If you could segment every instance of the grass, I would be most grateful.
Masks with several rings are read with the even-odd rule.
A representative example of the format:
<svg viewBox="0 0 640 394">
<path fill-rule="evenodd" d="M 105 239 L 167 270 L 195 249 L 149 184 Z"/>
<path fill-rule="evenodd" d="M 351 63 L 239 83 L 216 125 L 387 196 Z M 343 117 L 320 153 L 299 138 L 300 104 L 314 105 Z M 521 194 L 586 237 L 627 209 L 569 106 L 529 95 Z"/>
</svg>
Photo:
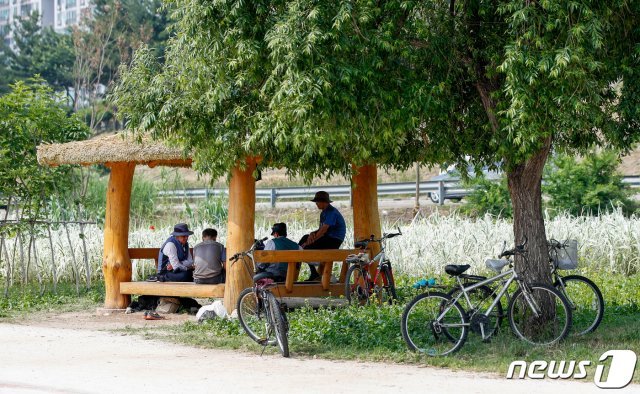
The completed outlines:
<svg viewBox="0 0 640 394">
<path fill-rule="evenodd" d="M 24 316 L 39 312 L 50 312 L 61 313 L 75 311 L 82 311 L 95 308 L 98 305 L 103 303 L 104 299 L 104 282 L 95 283 L 90 289 L 81 288 L 78 294 L 74 283 L 58 283 L 56 294 L 52 290 L 52 285 L 48 284 L 47 289 L 41 293 L 39 286 L 35 283 L 22 286 L 15 286 L 11 287 L 7 297 L 0 297 L 0 321 L 5 320 L 19 319 Z"/>
<path fill-rule="evenodd" d="M 454 369 L 495 373 L 505 376 L 511 362 L 518 360 L 532 361 L 537 360 L 561 360 L 590 361 L 587 380 L 592 379 L 600 356 L 607 350 L 620 349 L 640 350 L 640 298 L 633 298 L 623 289 L 636 289 L 640 287 L 640 276 L 628 277 L 617 275 L 602 275 L 591 278 L 601 285 L 605 298 L 606 307 L 604 319 L 596 332 L 582 337 L 571 336 L 556 346 L 548 347 L 533 347 L 519 340 L 512 335 L 507 321 L 503 321 L 499 334 L 488 343 L 483 343 L 477 335 L 470 333 L 467 342 L 460 351 L 450 356 L 433 358 L 408 351 L 401 336 L 400 320 L 404 306 L 418 292 L 407 285 L 410 281 L 405 278 L 399 292 L 402 299 L 397 305 L 314 309 L 306 307 L 287 313 L 290 324 L 289 340 L 293 357 L 319 357 L 328 359 L 404 363 Z M 233 349 L 259 354 L 264 350 L 248 338 L 236 320 L 209 320 L 201 325 L 189 321 L 178 327 L 146 329 L 127 329 L 122 331 L 132 334 L 138 334 L 148 338 L 161 339 L 196 347 Z M 278 354 L 275 347 L 265 349 L 268 354 Z M 640 384 L 640 374 L 636 374 L 633 381 Z"/>
</svg>

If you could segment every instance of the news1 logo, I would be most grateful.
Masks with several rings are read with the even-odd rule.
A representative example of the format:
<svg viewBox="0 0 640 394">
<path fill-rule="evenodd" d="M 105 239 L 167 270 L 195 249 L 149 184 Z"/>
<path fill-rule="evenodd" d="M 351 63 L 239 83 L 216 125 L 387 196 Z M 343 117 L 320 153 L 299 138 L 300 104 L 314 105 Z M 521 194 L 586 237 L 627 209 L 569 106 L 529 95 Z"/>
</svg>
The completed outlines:
<svg viewBox="0 0 640 394">
<path fill-rule="evenodd" d="M 614 389 L 623 388 L 629 384 L 633 378 L 634 372 L 636 368 L 637 356 L 635 352 L 630 350 L 609 350 L 601 355 L 594 376 L 594 382 L 599 388 Z M 517 368 L 520 367 L 519 372 L 516 378 L 521 379 L 527 377 L 531 379 L 543 379 L 547 377 L 553 379 L 566 379 L 570 378 L 579 379 L 583 379 L 587 377 L 586 367 L 591 365 L 591 361 L 586 360 L 580 361 L 569 360 L 571 361 L 552 361 L 548 362 L 543 360 L 538 360 L 528 363 L 522 360 L 517 360 L 510 364 L 506 377 L 508 379 L 513 379 Z M 603 362 L 610 358 L 611 360 L 607 372 L 607 367 Z"/>
</svg>

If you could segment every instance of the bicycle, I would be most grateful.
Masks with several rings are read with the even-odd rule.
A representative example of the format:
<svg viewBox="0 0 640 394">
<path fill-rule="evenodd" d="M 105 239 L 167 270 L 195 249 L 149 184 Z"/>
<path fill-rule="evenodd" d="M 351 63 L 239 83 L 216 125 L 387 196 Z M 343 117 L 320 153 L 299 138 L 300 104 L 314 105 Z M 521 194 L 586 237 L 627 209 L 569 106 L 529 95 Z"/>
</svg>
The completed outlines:
<svg viewBox="0 0 640 394">
<path fill-rule="evenodd" d="M 272 273 L 266 272 L 257 272 L 253 253 L 259 245 L 267 239 L 266 237 L 260 240 L 256 240 L 249 250 L 235 254 L 229 259 L 234 263 L 242 257 L 248 271 L 244 257 L 250 258 L 254 266 L 253 287 L 244 289 L 240 294 L 237 303 L 238 318 L 242 327 L 251 339 L 263 346 L 263 351 L 268 346 L 278 346 L 283 357 L 289 357 L 288 331 L 289 327 L 286 316 L 280 303 L 269 289 L 275 286 Z"/>
<path fill-rule="evenodd" d="M 364 305 L 368 303 L 372 294 L 375 294 L 379 303 L 391 303 L 397 299 L 397 295 L 391 262 L 386 256 L 385 252 L 387 239 L 402 235 L 399 227 L 397 233 L 386 233 L 379 239 L 375 239 L 373 235 L 368 239 L 362 240 L 354 243 L 354 247 L 360 248 L 361 252 L 347 257 L 346 262 L 350 266 L 346 274 L 345 285 L 345 296 L 349 303 L 355 302 L 359 305 Z M 380 252 L 371 260 L 365 250 L 372 241 L 380 244 L 381 248 Z M 378 263 L 375 275 L 373 279 L 369 273 L 369 269 L 373 263 Z"/>
<path fill-rule="evenodd" d="M 604 300 L 601 291 L 595 283 L 586 277 L 579 275 L 571 275 L 563 276 L 557 270 L 568 270 L 577 268 L 577 250 L 574 256 L 570 256 L 569 252 L 569 248 L 577 249 L 577 245 L 570 245 L 570 241 L 560 242 L 554 239 L 548 240 L 551 268 L 554 281 L 554 286 L 564 295 L 572 309 L 573 319 L 573 330 L 575 334 L 579 336 L 595 331 L 601 322 L 604 314 Z M 566 256 L 570 258 L 561 258 Z"/>
<path fill-rule="evenodd" d="M 568 270 L 577 268 L 577 255 L 570 257 L 567 251 L 570 246 L 570 241 L 560 242 L 551 238 L 548 242 L 553 285 L 567 300 L 572 310 L 572 335 L 580 336 L 596 330 L 604 316 L 604 301 L 601 291 L 593 281 L 581 275 L 561 275 L 557 270 Z M 474 306 L 471 310 L 471 313 L 480 309 L 482 305 L 489 305 L 495 297 L 494 289 L 487 286 L 483 286 L 470 293 L 469 297 Z M 494 328 L 492 335 L 497 331 L 503 321 L 502 304 L 499 302 L 489 318 Z M 467 285 L 488 279 L 484 276 L 470 275 L 463 274 L 459 277 L 464 280 L 464 284 Z M 447 294 L 452 297 L 456 296 L 460 291 L 460 287 L 454 287 Z M 509 304 L 509 291 L 505 295 Z M 472 332 L 477 333 L 474 329 L 472 325 Z"/>
<path fill-rule="evenodd" d="M 572 311 L 567 301 L 558 290 L 551 286 L 539 283 L 526 283 L 516 272 L 510 257 L 517 255 L 524 256 L 526 265 L 525 243 L 518 245 L 513 249 L 502 252 L 498 260 L 487 260 L 487 267 L 496 272 L 495 276 L 470 284 L 465 285 L 460 277 L 471 265 L 445 265 L 445 272 L 456 278 L 461 292 L 454 297 L 442 292 L 428 292 L 418 295 L 406 306 L 402 316 L 401 327 L 403 338 L 410 349 L 432 356 L 446 355 L 458 351 L 465 343 L 470 327 L 479 332 L 486 341 L 495 331 L 495 323 L 491 323 L 489 316 L 509 287 L 513 283 L 518 287 L 510 299 L 506 314 L 512 331 L 520 339 L 535 345 L 552 345 L 565 338 L 570 331 L 572 319 Z M 486 310 L 477 310 L 470 314 L 460 305 L 459 300 L 464 299 L 472 312 L 474 308 L 469 298 L 469 292 L 500 280 L 501 286 L 493 298 Z M 505 266 L 509 266 L 508 271 L 502 272 Z"/>
</svg>

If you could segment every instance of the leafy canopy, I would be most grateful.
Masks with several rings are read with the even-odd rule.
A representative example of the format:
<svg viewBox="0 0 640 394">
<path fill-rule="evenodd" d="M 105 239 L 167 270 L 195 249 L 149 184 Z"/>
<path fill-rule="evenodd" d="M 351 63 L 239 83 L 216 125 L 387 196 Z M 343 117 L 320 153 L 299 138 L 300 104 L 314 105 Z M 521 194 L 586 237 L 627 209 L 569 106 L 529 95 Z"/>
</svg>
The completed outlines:
<svg viewBox="0 0 640 394">
<path fill-rule="evenodd" d="M 475 165 L 494 167 L 501 162 L 509 172 L 548 145 L 565 152 L 584 151 L 596 144 L 627 148 L 637 139 L 640 59 L 638 0 L 591 1 L 455 1 L 362 1 L 320 2 L 312 0 L 274 1 L 165 1 L 174 21 L 164 64 L 147 47 L 136 52 L 132 66 L 125 70 L 113 97 L 132 129 L 172 141 L 195 153 L 196 168 L 219 176 L 246 156 L 259 155 L 268 166 L 285 166 L 308 177 L 349 171 L 350 163 L 372 163 L 401 168 L 412 162 L 458 164 L 465 168 L 469 159 Z"/>
<path fill-rule="evenodd" d="M 409 118 L 397 100 L 402 100 L 399 88 L 406 75 L 413 75 L 411 66 L 394 60 L 383 36 L 394 29 L 388 25 L 385 31 L 376 32 L 375 45 L 369 46 L 369 40 L 356 34 L 347 9 L 334 21 L 335 6 L 331 2 L 318 5 L 318 10 L 303 18 L 304 9 L 296 2 L 236 2 L 191 0 L 186 3 L 168 3 L 175 21 L 164 64 L 159 63 L 149 48 L 143 48 L 136 52 L 132 66 L 122 73 L 123 77 L 114 94 L 114 100 L 134 131 L 153 133 L 157 137 L 171 140 L 194 152 L 196 168 L 217 175 L 224 174 L 246 156 L 261 156 L 266 166 L 287 167 L 291 172 L 310 177 L 349 172 L 351 163 L 361 164 L 376 162 L 385 166 L 406 167 L 413 163 L 425 142 L 422 135 L 414 133 L 417 120 Z M 316 45 L 335 50 L 330 56 L 316 57 Z M 394 77 L 378 72 L 384 66 L 392 67 Z M 293 70 L 295 64 L 306 64 L 311 69 Z M 335 45 L 330 41 L 339 38 L 341 43 Z M 314 30 L 300 37 L 307 28 Z M 316 66 L 312 60 L 326 62 Z M 352 59 L 363 63 L 354 66 Z"/>
</svg>

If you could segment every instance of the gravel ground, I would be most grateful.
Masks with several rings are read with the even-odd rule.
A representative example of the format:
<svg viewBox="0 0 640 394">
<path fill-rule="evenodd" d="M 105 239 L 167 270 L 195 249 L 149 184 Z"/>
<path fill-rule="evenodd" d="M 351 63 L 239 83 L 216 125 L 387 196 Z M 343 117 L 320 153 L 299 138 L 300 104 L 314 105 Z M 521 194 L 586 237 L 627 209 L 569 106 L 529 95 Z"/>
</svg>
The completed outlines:
<svg viewBox="0 0 640 394">
<path fill-rule="evenodd" d="M 141 314 L 104 316 L 88 313 L 64 313 L 0 324 L 0 393 L 185 393 L 202 393 L 220 391 L 227 393 L 259 392 L 264 393 L 279 392 L 330 393 L 353 392 L 367 393 L 388 392 L 479 393 L 577 393 L 584 394 L 601 391 L 591 382 L 573 382 L 549 380 L 506 380 L 503 376 L 408 365 L 298 358 L 286 359 L 271 355 L 262 356 L 225 350 L 202 349 L 143 339 L 137 336 L 117 334 L 107 331 L 128 326 L 135 327 L 162 324 L 178 324 L 194 318 L 186 315 L 170 315 L 167 320 L 149 322 L 142 319 Z M 624 388 L 621 393 L 640 393 L 639 385 Z"/>
</svg>

